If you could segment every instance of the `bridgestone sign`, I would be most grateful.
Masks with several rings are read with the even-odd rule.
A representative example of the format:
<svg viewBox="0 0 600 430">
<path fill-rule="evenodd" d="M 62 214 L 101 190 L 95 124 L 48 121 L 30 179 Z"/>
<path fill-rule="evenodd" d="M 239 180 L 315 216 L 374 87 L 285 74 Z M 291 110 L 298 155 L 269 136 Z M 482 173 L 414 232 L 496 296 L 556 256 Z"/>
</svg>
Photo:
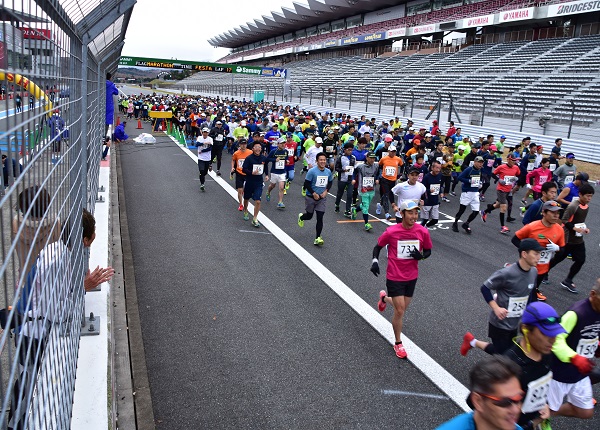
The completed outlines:
<svg viewBox="0 0 600 430">
<path fill-rule="evenodd" d="M 554 5 L 548 6 L 548 17 L 560 16 L 564 16 L 574 14 L 586 13 L 600 11 L 600 0 L 595 0 L 591 1 L 585 0 L 578 1 Z"/>
</svg>

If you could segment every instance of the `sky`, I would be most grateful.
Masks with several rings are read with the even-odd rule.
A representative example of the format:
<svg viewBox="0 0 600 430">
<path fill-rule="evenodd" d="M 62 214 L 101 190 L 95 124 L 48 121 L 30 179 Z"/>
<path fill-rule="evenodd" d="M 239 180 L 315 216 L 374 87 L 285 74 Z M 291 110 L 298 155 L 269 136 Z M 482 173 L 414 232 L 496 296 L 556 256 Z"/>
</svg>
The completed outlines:
<svg viewBox="0 0 600 430">
<path fill-rule="evenodd" d="M 269 16 L 271 10 L 280 11 L 282 6 L 293 8 L 291 0 L 228 0 L 208 1 L 186 0 L 138 0 L 134 7 L 125 38 L 125 44 L 122 51 L 122 56 L 131 56 L 213 62 L 230 53 L 228 48 L 213 48 L 207 41 L 208 39 L 265 15 Z M 297 3 L 306 3 L 301 0 Z"/>
</svg>

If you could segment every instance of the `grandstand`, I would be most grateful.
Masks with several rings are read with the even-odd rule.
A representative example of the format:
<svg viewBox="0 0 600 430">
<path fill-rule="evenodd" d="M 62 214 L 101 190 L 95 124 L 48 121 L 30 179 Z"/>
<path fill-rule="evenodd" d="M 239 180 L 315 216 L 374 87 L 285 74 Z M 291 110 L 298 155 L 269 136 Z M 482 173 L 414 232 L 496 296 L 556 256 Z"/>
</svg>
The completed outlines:
<svg viewBox="0 0 600 430">
<path fill-rule="evenodd" d="M 393 19 L 356 26 L 277 43 L 281 28 L 273 27 L 261 36 L 228 33 L 210 40 L 214 45 L 233 47 L 232 53 L 220 61 L 242 60 L 244 64 L 264 65 L 275 64 L 288 68 L 292 99 L 322 98 L 324 94 L 338 102 L 363 103 L 369 98 L 373 104 L 380 96 L 385 104 L 427 109 L 440 99 L 447 106 L 452 95 L 455 108 L 460 112 L 481 112 L 485 103 L 486 114 L 498 117 L 536 119 L 551 116 L 553 122 L 569 122 L 574 108 L 574 124 L 597 127 L 600 116 L 597 106 L 600 84 L 600 12 L 582 13 L 560 17 L 554 4 L 563 3 L 566 7 L 575 2 L 553 1 L 493 0 L 470 2 L 448 0 L 440 2 L 418 2 L 421 6 L 410 8 L 414 1 L 389 8 Z M 275 78 L 236 75 L 232 86 L 231 77 L 220 74 L 200 73 L 178 83 L 181 88 L 204 90 L 217 86 L 231 94 L 241 93 L 241 88 L 266 90 L 281 99 L 283 82 Z M 372 43 L 360 43 L 344 46 L 345 38 L 398 29 L 408 36 L 388 38 Z M 319 29 L 328 19 L 318 14 L 305 23 Z M 337 47 L 328 49 L 320 42 L 337 38 Z M 362 23 L 373 20 L 373 12 L 367 12 L 359 16 Z M 417 34 L 414 26 L 426 26 L 431 34 Z M 260 46 L 264 41 L 252 41 L 265 36 L 268 46 Z M 479 27 L 469 27 L 471 21 L 485 24 Z M 336 0 L 324 0 L 325 4 L 340 3 Z M 353 1 L 354 5 L 360 10 L 361 1 Z M 308 34 L 307 29 L 292 34 Z M 393 42 L 401 48 L 392 51 Z M 511 16 L 520 18 L 510 23 Z"/>
</svg>

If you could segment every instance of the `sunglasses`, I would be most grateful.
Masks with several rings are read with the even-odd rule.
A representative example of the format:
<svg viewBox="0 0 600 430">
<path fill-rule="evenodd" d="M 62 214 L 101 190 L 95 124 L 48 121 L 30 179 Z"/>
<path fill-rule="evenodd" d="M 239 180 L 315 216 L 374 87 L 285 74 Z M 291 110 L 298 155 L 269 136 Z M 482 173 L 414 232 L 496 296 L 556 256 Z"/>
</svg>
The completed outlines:
<svg viewBox="0 0 600 430">
<path fill-rule="evenodd" d="M 483 397 L 491 400 L 494 405 L 503 408 L 507 408 L 513 405 L 520 405 L 523 401 L 524 397 L 524 393 L 519 393 L 521 394 L 511 397 L 498 397 L 489 395 L 482 393 L 476 393 Z"/>
</svg>

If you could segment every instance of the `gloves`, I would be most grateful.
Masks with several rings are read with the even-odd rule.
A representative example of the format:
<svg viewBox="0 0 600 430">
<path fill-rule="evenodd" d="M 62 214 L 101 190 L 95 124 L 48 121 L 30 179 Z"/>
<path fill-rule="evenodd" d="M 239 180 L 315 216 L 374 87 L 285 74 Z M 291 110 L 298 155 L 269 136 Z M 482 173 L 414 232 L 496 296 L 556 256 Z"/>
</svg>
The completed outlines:
<svg viewBox="0 0 600 430">
<path fill-rule="evenodd" d="M 414 259 L 417 260 L 421 260 L 424 258 L 422 253 L 417 250 L 418 249 L 414 249 L 410 252 L 410 256 Z"/>
<path fill-rule="evenodd" d="M 378 262 L 378 259 L 374 258 L 370 270 L 376 277 L 380 274 L 380 270 Z"/>
<path fill-rule="evenodd" d="M 506 183 L 504 179 L 499 179 L 498 182 L 500 185 L 506 185 Z"/>
<path fill-rule="evenodd" d="M 554 243 L 549 239 L 548 238 L 549 242 L 546 246 L 546 249 L 553 252 L 556 252 L 560 250 L 560 247 L 556 244 Z"/>
<path fill-rule="evenodd" d="M 590 373 L 594 366 L 593 361 L 583 356 L 579 355 L 575 355 L 575 356 L 571 358 L 571 362 L 577 369 L 581 374 L 586 375 Z"/>
</svg>

